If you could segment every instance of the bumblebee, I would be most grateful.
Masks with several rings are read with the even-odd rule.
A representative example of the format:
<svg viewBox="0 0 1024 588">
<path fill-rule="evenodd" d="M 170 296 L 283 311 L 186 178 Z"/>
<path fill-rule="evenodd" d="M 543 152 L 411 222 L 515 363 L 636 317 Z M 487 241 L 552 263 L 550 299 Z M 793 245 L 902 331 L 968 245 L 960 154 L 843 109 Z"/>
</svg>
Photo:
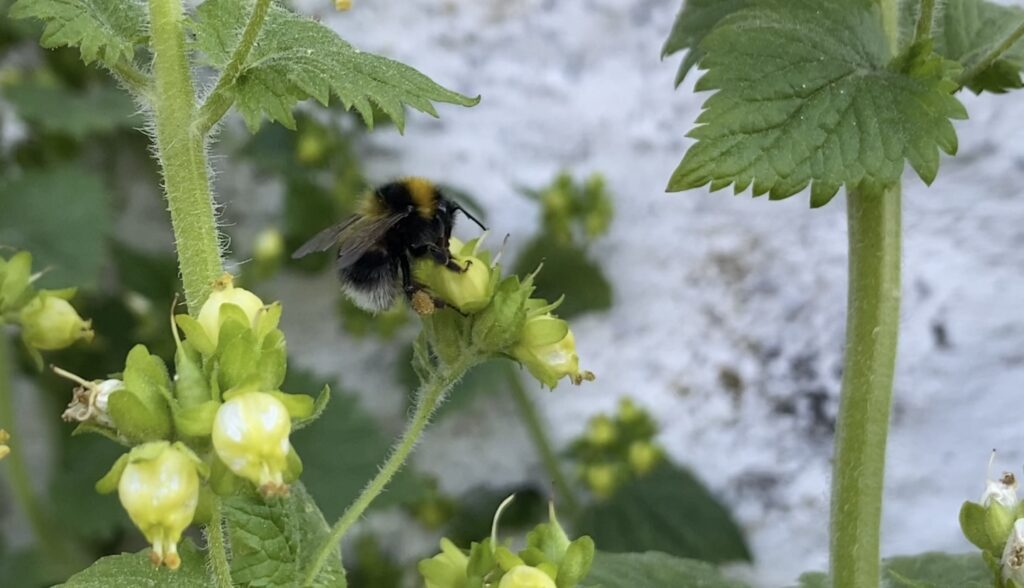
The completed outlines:
<svg viewBox="0 0 1024 588">
<path fill-rule="evenodd" d="M 448 198 L 430 181 L 420 178 L 406 178 L 374 188 L 363 197 L 357 212 L 341 223 L 321 231 L 292 254 L 293 259 L 337 247 L 336 267 L 343 291 L 359 308 L 376 313 L 390 308 L 401 290 L 410 299 L 423 288 L 412 280 L 411 260 L 427 257 L 455 272 L 466 271 L 450 256 L 449 243 L 457 211 L 461 212 L 485 231 L 485 226 L 456 202 Z"/>
</svg>

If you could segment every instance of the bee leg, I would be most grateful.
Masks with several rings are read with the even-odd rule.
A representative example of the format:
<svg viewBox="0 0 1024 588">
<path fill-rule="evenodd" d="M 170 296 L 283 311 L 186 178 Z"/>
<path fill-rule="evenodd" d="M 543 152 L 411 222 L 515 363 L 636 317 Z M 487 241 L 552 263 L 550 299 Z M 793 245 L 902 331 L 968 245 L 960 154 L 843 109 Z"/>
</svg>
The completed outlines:
<svg viewBox="0 0 1024 588">
<path fill-rule="evenodd" d="M 464 273 L 469 267 L 472 262 L 468 260 L 464 268 L 452 258 L 449 251 L 433 243 L 423 244 L 422 251 L 425 253 L 431 255 L 435 262 L 456 273 Z"/>
</svg>

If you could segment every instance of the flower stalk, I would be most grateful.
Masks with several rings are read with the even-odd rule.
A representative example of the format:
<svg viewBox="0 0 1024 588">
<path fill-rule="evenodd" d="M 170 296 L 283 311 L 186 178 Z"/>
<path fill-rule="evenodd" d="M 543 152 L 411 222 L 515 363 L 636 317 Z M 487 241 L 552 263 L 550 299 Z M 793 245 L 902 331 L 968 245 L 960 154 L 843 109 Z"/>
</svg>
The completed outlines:
<svg viewBox="0 0 1024 588">
<path fill-rule="evenodd" d="M 337 552 L 344 535 L 383 491 L 406 462 L 436 410 L 443 402 L 448 391 L 468 370 L 480 360 L 479 353 L 474 347 L 468 347 L 448 364 L 433 371 L 417 392 L 415 410 L 407 425 L 406 429 L 377 474 L 333 526 L 329 536 L 317 553 L 305 575 L 302 586 L 311 586 L 332 554 Z"/>
<path fill-rule="evenodd" d="M 900 185 L 883 189 L 850 191 L 848 198 L 849 256 L 849 287 L 845 359 L 836 434 L 833 479 L 831 535 L 831 576 L 834 588 L 866 588 L 880 585 L 879 542 L 886 442 L 889 423 L 899 324 L 900 288 L 900 214 L 901 210 Z"/>
</svg>

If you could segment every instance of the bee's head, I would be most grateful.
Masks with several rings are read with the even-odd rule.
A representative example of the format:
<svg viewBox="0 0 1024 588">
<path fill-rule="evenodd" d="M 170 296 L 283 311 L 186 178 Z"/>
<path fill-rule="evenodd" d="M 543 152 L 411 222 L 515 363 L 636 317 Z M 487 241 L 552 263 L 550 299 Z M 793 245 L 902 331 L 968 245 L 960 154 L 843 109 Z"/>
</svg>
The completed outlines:
<svg viewBox="0 0 1024 588">
<path fill-rule="evenodd" d="M 476 224 L 484 231 L 488 230 L 482 223 L 463 207 L 455 201 L 443 195 L 439 195 L 437 202 L 437 215 L 450 224 L 454 219 L 455 213 L 460 212 Z"/>
</svg>

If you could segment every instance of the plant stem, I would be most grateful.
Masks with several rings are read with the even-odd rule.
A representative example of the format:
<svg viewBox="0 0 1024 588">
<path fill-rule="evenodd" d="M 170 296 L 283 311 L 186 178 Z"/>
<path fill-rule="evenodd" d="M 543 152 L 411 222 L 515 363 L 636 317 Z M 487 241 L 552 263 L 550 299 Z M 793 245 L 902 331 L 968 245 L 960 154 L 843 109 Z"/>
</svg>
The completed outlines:
<svg viewBox="0 0 1024 588">
<path fill-rule="evenodd" d="M 70 543 L 70 539 L 58 529 L 37 500 L 35 491 L 32 486 L 23 451 L 26 440 L 17 429 L 18 418 L 14 409 L 13 390 L 7 335 L 0 324 L 0 427 L 9 433 L 12 450 L 0 463 L 0 467 L 6 467 L 7 477 L 15 501 L 27 517 L 41 552 L 46 554 L 47 561 L 54 563 L 59 568 L 55 573 L 65 577 L 83 568 L 89 562 L 76 546 Z"/>
<path fill-rule="evenodd" d="M 1024 23 L 1020 23 L 1010 34 L 1004 41 L 994 48 L 980 60 L 965 70 L 960 77 L 959 81 L 961 88 L 985 70 L 994 64 L 1001 56 L 1007 52 L 1019 41 L 1024 37 Z"/>
<path fill-rule="evenodd" d="M 304 579 L 303 586 L 311 586 L 332 553 L 336 553 L 345 534 L 387 486 L 393 477 L 405 463 L 437 408 L 441 405 L 447 392 L 478 360 L 478 353 L 474 348 L 465 349 L 451 364 L 434 371 L 426 382 L 422 383 L 416 395 L 416 408 L 408 423 L 405 431 L 393 448 L 390 455 L 381 467 L 377 475 L 372 479 L 359 496 L 347 509 L 332 528 L 329 536 L 318 552 Z"/>
<path fill-rule="evenodd" d="M 898 184 L 887 189 L 850 191 L 848 196 L 849 256 L 849 279 L 846 345 L 842 386 L 836 434 L 833 479 L 831 537 L 831 576 L 834 588 L 868 588 L 879 585 L 879 535 L 882 507 L 885 450 L 890 414 L 899 322 L 900 290 L 900 188 Z"/>
<path fill-rule="evenodd" d="M 203 136 L 192 131 L 196 115 L 196 103 L 185 43 L 184 18 L 181 0 L 149 0 L 155 86 L 153 110 L 157 155 L 163 170 L 165 189 L 175 237 L 180 269 L 189 311 L 195 315 L 211 291 L 213 281 L 223 273 L 221 255 Z"/>
<path fill-rule="evenodd" d="M 880 6 L 882 25 L 885 33 L 890 55 L 897 55 L 899 48 L 899 4 L 897 0 L 876 0 Z"/>
<path fill-rule="evenodd" d="M 563 472 L 556 454 L 535 405 L 523 385 L 519 376 L 510 366 L 507 371 L 510 388 L 524 424 L 542 460 L 550 478 L 554 485 L 560 499 L 562 508 L 570 518 L 574 517 L 578 514 L 580 507 L 579 501 Z"/>
<path fill-rule="evenodd" d="M 233 98 L 227 94 L 227 90 L 235 83 L 260 33 L 270 6 L 270 0 L 257 0 L 243 33 L 241 40 L 235 49 L 229 62 L 222 72 L 214 88 L 202 105 L 196 125 L 196 132 L 204 136 L 217 124 L 230 108 L 233 103 Z"/>
<path fill-rule="evenodd" d="M 126 63 L 121 61 L 113 71 L 115 75 L 134 95 L 146 98 L 151 98 L 150 91 L 150 85 L 151 81 L 150 77 L 137 68 L 134 63 Z"/>
<path fill-rule="evenodd" d="M 920 12 L 915 31 L 914 42 L 924 41 L 930 37 L 934 18 L 934 14 L 935 0 L 922 0 Z"/>
<path fill-rule="evenodd" d="M 232 588 L 234 584 L 231 577 L 230 566 L 228 561 L 221 509 L 221 497 L 214 496 L 211 507 L 211 521 L 206 527 L 206 532 L 211 568 L 217 588 Z"/>
</svg>

